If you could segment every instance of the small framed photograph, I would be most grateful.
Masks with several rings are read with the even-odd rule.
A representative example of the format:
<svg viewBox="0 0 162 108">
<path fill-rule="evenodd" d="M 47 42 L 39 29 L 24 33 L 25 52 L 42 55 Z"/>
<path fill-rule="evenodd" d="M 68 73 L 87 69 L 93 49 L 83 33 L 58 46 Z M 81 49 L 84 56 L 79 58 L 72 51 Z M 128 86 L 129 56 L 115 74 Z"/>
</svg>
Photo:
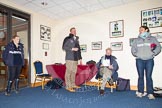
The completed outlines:
<svg viewBox="0 0 162 108">
<path fill-rule="evenodd" d="M 98 42 L 92 42 L 92 50 L 102 50 L 102 42 L 100 41 Z"/>
<path fill-rule="evenodd" d="M 80 44 L 80 48 L 81 52 L 87 52 L 87 45 L 86 44 L 82 44 L 81 46 Z"/>
<path fill-rule="evenodd" d="M 40 25 L 40 39 L 46 41 L 51 41 L 51 28 L 43 25 Z"/>
<path fill-rule="evenodd" d="M 135 39 L 138 39 L 136 38 L 130 38 L 129 40 L 129 44 L 131 47 Z"/>
<path fill-rule="evenodd" d="M 151 33 L 151 36 L 155 36 L 157 38 L 158 42 L 162 43 L 162 32 L 154 32 L 156 33 Z"/>
<path fill-rule="evenodd" d="M 45 50 L 49 50 L 49 44 L 47 43 L 43 43 L 42 46 L 43 49 Z"/>
<path fill-rule="evenodd" d="M 109 31 L 110 35 L 109 33 L 111 39 L 112 38 L 123 37 L 124 35 L 124 20 L 117 20 L 119 21 L 115 21 L 109 22 L 109 29 L 110 29 Z"/>
<path fill-rule="evenodd" d="M 123 42 L 112 42 L 111 41 L 110 46 L 113 51 L 122 51 L 123 49 Z"/>
<path fill-rule="evenodd" d="M 155 8 L 143 10 L 141 12 L 141 25 L 146 26 L 148 26 L 150 28 L 158 27 L 162 27 L 162 7 L 157 7 L 159 8 Z"/>
</svg>

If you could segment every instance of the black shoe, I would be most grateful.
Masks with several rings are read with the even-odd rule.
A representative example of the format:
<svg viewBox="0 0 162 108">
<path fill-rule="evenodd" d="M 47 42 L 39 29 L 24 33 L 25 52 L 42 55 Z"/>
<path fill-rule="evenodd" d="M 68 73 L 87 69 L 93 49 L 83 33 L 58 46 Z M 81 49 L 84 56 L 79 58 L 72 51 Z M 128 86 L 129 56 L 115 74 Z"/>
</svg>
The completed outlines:
<svg viewBox="0 0 162 108">
<path fill-rule="evenodd" d="M 111 78 L 108 82 L 110 86 L 113 86 L 113 79 Z"/>
<path fill-rule="evenodd" d="M 6 96 L 10 96 L 11 89 L 12 83 L 12 81 L 8 81 L 7 87 L 5 93 Z"/>
<path fill-rule="evenodd" d="M 104 95 L 104 90 L 100 90 L 100 95 Z"/>
</svg>

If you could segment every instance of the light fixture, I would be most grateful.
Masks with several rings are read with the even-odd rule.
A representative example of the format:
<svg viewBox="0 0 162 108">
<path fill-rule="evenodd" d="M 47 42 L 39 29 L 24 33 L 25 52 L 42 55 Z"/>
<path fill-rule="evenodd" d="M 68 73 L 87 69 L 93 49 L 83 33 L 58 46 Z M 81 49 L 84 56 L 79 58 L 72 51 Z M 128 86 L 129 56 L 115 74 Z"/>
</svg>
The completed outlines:
<svg viewBox="0 0 162 108">
<path fill-rule="evenodd" d="M 44 6 L 48 5 L 48 3 L 44 1 L 40 3 Z"/>
</svg>

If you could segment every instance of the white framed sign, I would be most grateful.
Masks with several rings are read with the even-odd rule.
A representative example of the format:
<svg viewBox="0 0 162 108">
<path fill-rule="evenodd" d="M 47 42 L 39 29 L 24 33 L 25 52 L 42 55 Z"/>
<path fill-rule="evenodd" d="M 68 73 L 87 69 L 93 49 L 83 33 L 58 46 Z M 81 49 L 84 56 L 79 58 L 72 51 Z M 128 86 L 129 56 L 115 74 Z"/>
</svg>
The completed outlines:
<svg viewBox="0 0 162 108">
<path fill-rule="evenodd" d="M 51 28 L 43 25 L 40 25 L 40 39 L 46 41 L 51 41 Z"/>
</svg>

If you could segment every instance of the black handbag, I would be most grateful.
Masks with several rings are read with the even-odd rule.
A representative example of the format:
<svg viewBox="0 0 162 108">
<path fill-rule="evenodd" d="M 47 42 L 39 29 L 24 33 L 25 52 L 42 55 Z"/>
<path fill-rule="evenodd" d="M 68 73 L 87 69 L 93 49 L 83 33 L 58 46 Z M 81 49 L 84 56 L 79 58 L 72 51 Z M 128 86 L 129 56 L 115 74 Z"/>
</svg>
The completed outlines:
<svg viewBox="0 0 162 108">
<path fill-rule="evenodd" d="M 117 80 L 116 90 L 119 91 L 125 91 L 130 90 L 130 80 L 129 79 L 119 78 Z"/>
<path fill-rule="evenodd" d="M 162 98 L 162 88 L 158 87 L 154 87 L 153 91 L 154 90 L 153 96 L 154 95 L 156 97 Z"/>
<path fill-rule="evenodd" d="M 52 89 L 59 89 L 63 87 L 63 81 L 59 78 L 55 78 L 51 81 L 48 81 L 45 87 Z"/>
</svg>

